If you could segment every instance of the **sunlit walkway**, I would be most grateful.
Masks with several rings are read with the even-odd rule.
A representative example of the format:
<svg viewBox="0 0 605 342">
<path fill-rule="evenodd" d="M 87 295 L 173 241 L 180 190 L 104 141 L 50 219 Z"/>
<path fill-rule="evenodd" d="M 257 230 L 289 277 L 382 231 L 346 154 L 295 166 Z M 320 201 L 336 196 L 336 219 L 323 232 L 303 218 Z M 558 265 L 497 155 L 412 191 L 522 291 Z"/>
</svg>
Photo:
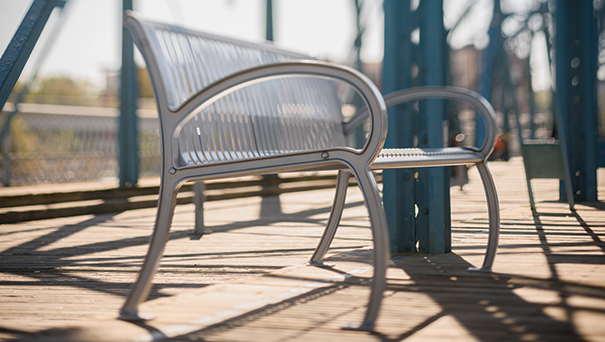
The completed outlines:
<svg viewBox="0 0 605 342">
<path fill-rule="evenodd" d="M 481 184 L 474 169 L 469 172 L 470 183 L 462 190 L 452 187 L 453 252 L 445 255 L 398 255 L 389 271 L 389 287 L 375 333 L 343 331 L 341 325 L 361 320 L 369 291 L 364 285 L 371 274 L 369 224 L 360 193 L 352 187 L 330 259 L 337 265 L 332 270 L 304 266 L 320 236 L 332 199 L 333 190 L 310 191 L 270 197 L 208 202 L 205 222 L 215 232 L 196 240 L 186 233 L 193 225 L 193 206 L 177 206 L 173 231 L 149 302 L 141 310 L 158 316 L 155 320 L 139 325 L 118 321 L 114 317 L 142 261 L 155 215 L 155 209 L 134 210 L 112 215 L 86 216 L 0 225 L 0 340 L 150 341 L 168 339 L 176 341 L 433 341 L 472 340 L 565 341 L 605 341 L 605 202 L 605 174 L 599 174 L 601 203 L 577 204 L 577 213 L 571 213 L 565 203 L 558 203 L 558 181 L 534 181 L 539 215 L 531 215 L 520 158 L 507 163 L 491 163 L 502 206 L 502 239 L 493 274 L 468 273 L 467 267 L 480 265 L 487 235 L 487 216 Z"/>
</svg>

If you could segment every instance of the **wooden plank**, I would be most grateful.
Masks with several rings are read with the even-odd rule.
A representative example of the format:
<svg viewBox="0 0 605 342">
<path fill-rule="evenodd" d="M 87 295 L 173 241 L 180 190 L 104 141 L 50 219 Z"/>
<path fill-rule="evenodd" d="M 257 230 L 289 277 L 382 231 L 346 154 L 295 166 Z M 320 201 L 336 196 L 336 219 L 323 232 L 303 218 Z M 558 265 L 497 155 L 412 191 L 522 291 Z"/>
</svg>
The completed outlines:
<svg viewBox="0 0 605 342">
<path fill-rule="evenodd" d="M 0 341 L 45 339 L 90 341 L 158 339 L 221 341 L 343 340 L 350 341 L 404 340 L 434 341 L 513 340 L 592 341 L 605 340 L 602 324 L 605 314 L 604 216 L 601 203 L 579 206 L 575 217 L 564 203 L 548 202 L 558 197 L 558 183 L 542 183 L 537 207 L 550 210 L 536 221 L 529 210 L 520 160 L 490 165 L 500 191 L 504 224 L 493 274 L 467 272 L 466 267 L 481 264 L 487 237 L 487 215 L 477 174 L 470 172 L 470 182 L 463 191 L 452 189 L 453 254 L 405 254 L 396 256 L 389 271 L 388 287 L 375 334 L 340 330 L 340 325 L 361 320 L 367 303 L 371 255 L 367 213 L 360 193 L 352 188 L 330 260 L 337 264 L 334 270 L 303 266 L 321 235 L 333 191 L 323 190 L 281 195 L 277 198 L 248 198 L 207 203 L 208 221 L 215 232 L 193 242 L 186 232 L 193 224 L 192 205 L 177 207 L 174 228 L 152 292 L 152 299 L 143 305 L 144 312 L 157 314 L 157 320 L 138 326 L 113 318 L 141 264 L 154 216 L 154 209 L 135 210 L 113 215 L 85 216 L 0 226 Z"/>
</svg>

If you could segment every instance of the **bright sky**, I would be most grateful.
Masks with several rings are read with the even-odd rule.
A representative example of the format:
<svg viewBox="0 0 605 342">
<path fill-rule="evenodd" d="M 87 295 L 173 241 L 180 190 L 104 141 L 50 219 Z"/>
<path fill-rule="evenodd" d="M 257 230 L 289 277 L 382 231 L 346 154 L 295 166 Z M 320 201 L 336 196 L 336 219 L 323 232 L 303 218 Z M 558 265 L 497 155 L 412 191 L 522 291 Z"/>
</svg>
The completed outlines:
<svg viewBox="0 0 605 342">
<path fill-rule="evenodd" d="M 67 5 L 68 17 L 55 44 L 46 58 L 41 71 L 43 75 L 65 74 L 75 77 L 87 79 L 100 86 L 104 86 L 105 70 L 117 70 L 120 64 L 120 40 L 121 0 L 70 0 Z M 285 48 L 306 53 L 316 53 L 319 57 L 341 62 L 346 61 L 350 53 L 355 35 L 355 12 L 352 0 L 323 0 L 281 1 L 274 1 L 274 36 L 276 43 Z M 262 41 L 265 36 L 265 0 L 135 0 L 134 7 L 143 17 L 174 23 L 206 31 L 253 41 Z M 31 2 L 27 0 L 0 0 L 0 52 L 5 49 Z M 382 11 L 380 2 L 374 1 L 368 14 L 371 18 L 364 44 L 363 58 L 367 61 L 380 61 L 382 57 Z M 52 16 L 46 27 L 45 34 L 57 20 Z M 38 45 L 45 40 L 42 35 Z"/>
<path fill-rule="evenodd" d="M 120 65 L 121 17 L 122 0 L 69 0 L 67 6 L 68 16 L 59 36 L 46 59 L 41 71 L 42 76 L 63 75 L 89 80 L 100 87 L 104 87 L 106 73 L 111 70 L 118 70 Z M 345 62 L 349 59 L 355 35 L 355 13 L 353 0 L 274 0 L 274 37 L 277 44 L 285 48 L 306 53 L 314 53 L 320 58 L 341 62 Z M 265 34 L 265 0 L 134 0 L 134 8 L 144 17 L 166 22 L 176 23 L 205 31 L 252 41 L 264 40 Z M 382 0 L 368 0 L 363 14 L 367 27 L 363 42 L 362 59 L 366 62 L 378 62 L 382 60 L 384 27 Z M 483 48 L 487 41 L 485 36 L 491 15 L 491 0 L 479 0 L 480 6 L 476 6 L 474 19 L 464 22 L 459 32 L 453 36 L 451 43 L 455 49 L 471 43 Z M 0 52 L 4 50 L 30 5 L 32 0 L 0 0 Z M 446 26 L 451 25 L 468 0 L 445 0 Z M 45 33 L 57 22 L 54 16 L 48 22 Z M 23 76 L 27 76 L 31 66 L 25 68 Z M 38 44 L 45 42 L 44 33 Z M 30 60 L 37 58 L 35 50 Z"/>
</svg>

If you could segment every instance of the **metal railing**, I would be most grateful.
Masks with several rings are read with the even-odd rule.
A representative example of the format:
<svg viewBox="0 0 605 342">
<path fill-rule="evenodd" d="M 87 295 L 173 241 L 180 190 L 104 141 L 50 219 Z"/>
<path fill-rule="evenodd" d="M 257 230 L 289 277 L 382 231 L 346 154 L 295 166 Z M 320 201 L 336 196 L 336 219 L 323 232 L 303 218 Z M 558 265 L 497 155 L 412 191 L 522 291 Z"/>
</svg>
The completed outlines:
<svg viewBox="0 0 605 342">
<path fill-rule="evenodd" d="M 71 106 L 24 103 L 19 105 L 19 115 L 13 120 L 10 134 L 2 145 L 2 152 L 0 156 L 0 176 L 4 185 L 20 185 L 42 183 L 72 182 L 113 178 L 118 177 L 117 150 L 117 129 L 119 112 L 116 108 Z M 156 109 L 140 109 L 136 112 L 139 119 L 139 168 L 141 177 L 159 175 L 160 169 L 160 146 L 159 125 Z M 0 122 L 4 121 L 9 112 L 13 110 L 13 105 L 8 103 L 0 115 Z"/>
</svg>

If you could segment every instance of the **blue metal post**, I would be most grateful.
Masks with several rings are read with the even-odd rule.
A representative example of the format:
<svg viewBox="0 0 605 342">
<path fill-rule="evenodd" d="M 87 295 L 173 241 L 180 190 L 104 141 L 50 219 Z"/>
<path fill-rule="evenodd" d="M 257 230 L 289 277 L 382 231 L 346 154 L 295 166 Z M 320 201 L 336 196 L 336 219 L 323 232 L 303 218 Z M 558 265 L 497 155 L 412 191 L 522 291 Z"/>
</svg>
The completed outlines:
<svg viewBox="0 0 605 342">
<path fill-rule="evenodd" d="M 481 84 L 481 94 L 490 102 L 492 98 L 493 82 L 496 60 L 501 51 L 501 27 L 502 15 L 500 3 L 500 0 L 494 0 L 493 5 L 493 14 L 489 30 L 488 29 L 489 41 L 488 46 L 483 50 L 482 61 Z M 485 125 L 481 115 L 476 115 L 475 146 L 481 146 L 485 138 Z"/>
<path fill-rule="evenodd" d="M 389 230 L 392 253 L 415 252 L 417 241 L 419 251 L 431 253 L 445 253 L 451 250 L 451 232 L 449 190 L 449 168 L 432 168 L 416 170 L 388 170 L 383 172 L 383 192 L 384 204 Z M 384 4 L 385 20 L 385 47 L 383 77 L 383 89 L 385 94 L 414 85 L 445 85 L 447 56 L 442 1 L 422 1 L 416 11 L 412 11 L 410 1 L 385 0 Z M 389 109 L 389 131 L 385 147 L 414 147 L 414 138 L 417 137 L 417 146 L 421 148 L 442 147 L 444 142 L 442 124 L 445 118 L 443 101 L 425 101 L 421 105 L 421 113 L 416 116 L 412 107 L 405 105 Z M 420 29 L 420 47 L 411 42 L 411 33 L 416 27 L 417 21 Z M 411 73 L 415 64 L 419 69 L 418 77 L 414 80 Z"/>
<path fill-rule="evenodd" d="M 361 23 L 361 12 L 362 8 L 359 0 L 354 0 L 354 4 L 356 12 L 356 37 L 354 42 L 355 64 L 354 66 L 356 70 L 362 71 L 361 51 L 362 45 L 362 37 L 364 30 Z"/>
<path fill-rule="evenodd" d="M 118 134 L 119 138 L 118 165 L 119 163 L 119 183 L 121 187 L 130 187 L 136 185 L 138 181 L 138 139 L 136 110 L 137 108 L 137 74 L 136 65 L 134 61 L 134 49 L 133 40 L 127 29 L 123 26 L 122 31 L 122 64 L 120 80 L 120 107 L 119 130 Z M 123 10 L 133 10 L 133 0 L 123 0 Z"/>
<path fill-rule="evenodd" d="M 598 41 L 596 20 L 592 2 L 583 1 L 576 4 L 563 0 L 557 0 L 555 17 L 556 29 L 555 43 L 556 63 L 556 97 L 558 108 L 557 113 L 559 137 L 562 142 L 571 175 L 571 181 L 575 201 L 597 201 L 597 184 L 596 179 L 598 134 L 597 130 L 596 79 L 596 61 Z M 562 183 L 559 191 L 561 199 L 566 199 L 565 189 Z"/>
<path fill-rule="evenodd" d="M 383 90 L 385 94 L 412 86 L 412 53 L 411 32 L 413 28 L 411 24 L 411 5 L 409 0 L 404 1 L 396 0 L 384 0 L 385 24 L 385 50 L 383 64 Z M 410 169 L 403 170 L 384 170 L 383 175 L 383 199 L 389 231 L 391 253 L 416 252 L 415 211 L 414 188 L 415 184 L 414 170 Z M 411 120 L 411 108 L 407 105 L 402 105 L 397 107 L 389 109 L 389 132 L 386 140 L 385 147 L 413 147 L 414 129 Z"/>
<path fill-rule="evenodd" d="M 40 51 L 37 59 L 31 69 L 31 73 L 28 80 L 23 85 L 13 100 L 14 109 L 6 117 L 0 130 L 0 144 L 2 148 L 4 156 L 4 175 L 2 178 L 2 183 L 5 187 L 10 185 L 11 165 L 10 158 L 7 156 L 11 149 L 11 143 L 10 139 L 12 120 L 16 117 L 19 112 L 19 104 L 23 102 L 26 96 L 29 92 L 30 88 L 38 73 L 50 50 L 54 44 L 63 25 L 66 18 L 65 7 L 66 1 L 62 0 L 55 6 L 61 9 L 60 16 L 57 23 L 52 29 L 47 39 L 44 43 Z"/>
<path fill-rule="evenodd" d="M 555 76 L 555 89 L 556 103 L 555 120 L 558 136 L 561 141 L 561 146 L 565 160 L 563 161 L 568 164 L 569 170 L 573 170 L 572 164 L 569 155 L 570 150 L 567 141 L 567 127 L 568 111 L 570 107 L 570 103 L 569 99 L 571 78 L 567 64 L 571 62 L 568 51 L 571 39 L 567 14 L 569 4 L 565 1 L 556 0 L 555 22 L 556 26 L 555 43 Z M 567 197 L 563 181 L 560 182 L 560 200 L 566 201 Z M 572 180 L 572 190 L 574 187 L 574 183 Z"/>
<path fill-rule="evenodd" d="M 265 39 L 268 41 L 274 41 L 274 31 L 273 8 L 273 0 L 266 0 L 265 6 L 266 12 L 266 23 L 265 30 L 266 35 Z M 268 175 L 263 175 L 263 179 L 267 180 L 279 178 L 278 174 L 266 174 Z M 201 209 L 195 212 L 200 212 L 201 214 Z M 197 227 L 196 225 L 196 229 L 198 229 Z"/>
<path fill-rule="evenodd" d="M 20 25 L 2 56 L 0 60 L 0 109 L 3 108 L 21 73 L 34 48 L 39 37 L 49 17 L 59 0 L 34 0 Z"/>
<path fill-rule="evenodd" d="M 356 12 L 356 37 L 354 41 L 353 51 L 355 55 L 354 67 L 355 69 L 363 72 L 361 57 L 362 39 L 363 33 L 365 30 L 362 26 L 361 17 L 362 5 L 359 0 L 355 0 L 353 1 Z M 366 134 L 366 130 L 362 124 L 353 132 L 353 143 L 355 147 L 359 148 L 363 147 L 367 139 Z M 362 106 L 361 99 L 356 98 L 353 103 L 358 108 Z"/>
<path fill-rule="evenodd" d="M 585 152 L 585 159 L 581 165 L 583 168 L 583 187 L 579 196 L 582 200 L 589 201 L 598 201 L 597 191 L 598 147 L 598 106 L 597 83 L 598 57 L 599 34 L 598 31 L 598 19 L 593 7 L 593 2 L 587 1 L 582 1 L 581 5 L 579 19 L 581 43 L 580 50 L 580 67 L 581 94 L 580 98 L 584 100 L 582 113 L 585 115 L 583 130 L 585 141 L 583 148 Z"/>
<path fill-rule="evenodd" d="M 417 229 L 419 237 L 418 251 L 428 253 L 445 253 L 451 251 L 450 192 L 449 194 L 450 174 L 450 167 L 420 168 L 417 187 L 417 204 L 419 211 L 417 218 Z M 419 84 L 429 86 L 441 86 L 446 84 L 446 64 L 448 51 L 446 41 L 446 34 L 443 22 L 443 4 L 441 0 L 422 1 L 419 8 L 420 40 L 418 63 L 419 69 Z M 444 146 L 444 121 L 447 125 L 444 103 L 442 100 L 428 100 L 421 104 L 421 112 L 418 119 L 418 148 L 439 148 Z"/>
<path fill-rule="evenodd" d="M 266 0 L 266 40 L 268 41 L 272 41 L 274 40 L 273 31 L 273 1 L 271 0 Z"/>
</svg>

